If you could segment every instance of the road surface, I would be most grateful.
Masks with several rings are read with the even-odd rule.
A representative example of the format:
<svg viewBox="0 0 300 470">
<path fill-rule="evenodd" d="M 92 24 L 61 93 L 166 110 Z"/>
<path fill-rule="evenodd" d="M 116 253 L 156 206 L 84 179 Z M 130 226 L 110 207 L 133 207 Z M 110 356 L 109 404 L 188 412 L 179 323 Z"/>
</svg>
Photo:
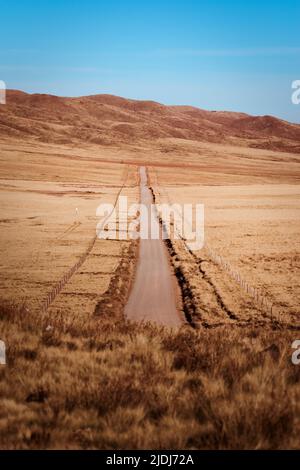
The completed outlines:
<svg viewBox="0 0 300 470">
<path fill-rule="evenodd" d="M 150 321 L 162 325 L 175 327 L 182 324 L 182 316 L 179 312 L 176 303 L 177 286 L 175 277 L 171 270 L 168 258 L 168 252 L 162 239 L 140 239 L 139 254 L 134 282 L 124 312 L 126 317 L 133 321 Z M 141 203 L 145 205 L 149 211 L 153 202 L 151 192 L 147 184 L 147 176 L 145 167 L 140 167 L 140 183 Z"/>
</svg>

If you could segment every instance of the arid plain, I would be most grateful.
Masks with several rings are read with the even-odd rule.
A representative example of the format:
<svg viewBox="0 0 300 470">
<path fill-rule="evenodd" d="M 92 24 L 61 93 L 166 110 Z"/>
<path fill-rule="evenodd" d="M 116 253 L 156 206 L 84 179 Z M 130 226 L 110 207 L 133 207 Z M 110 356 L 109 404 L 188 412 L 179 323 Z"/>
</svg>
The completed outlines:
<svg viewBox="0 0 300 470">
<path fill-rule="evenodd" d="M 233 113 L 213 113 L 187 108 L 179 109 L 151 103 L 133 102 L 114 97 L 96 97 L 97 105 L 68 102 L 52 97 L 11 92 L 12 104 L 1 108 L 0 125 L 1 212 L 0 337 L 7 344 L 7 366 L 0 368 L 0 446 L 7 448 L 298 448 L 300 426 L 300 367 L 291 364 L 292 342 L 300 336 L 299 288 L 300 178 L 300 127 L 269 117 L 255 118 Z M 205 207 L 205 247 L 194 252 L 188 251 L 184 240 L 167 240 L 170 268 L 179 292 L 182 325 L 179 329 L 128 322 L 123 313 L 134 280 L 138 254 L 138 241 L 129 240 L 101 240 L 96 237 L 97 209 L 100 203 L 117 203 L 120 195 L 128 196 L 130 204 L 140 201 L 140 166 L 146 167 L 149 185 L 157 202 L 180 203 L 203 203 Z"/>
</svg>

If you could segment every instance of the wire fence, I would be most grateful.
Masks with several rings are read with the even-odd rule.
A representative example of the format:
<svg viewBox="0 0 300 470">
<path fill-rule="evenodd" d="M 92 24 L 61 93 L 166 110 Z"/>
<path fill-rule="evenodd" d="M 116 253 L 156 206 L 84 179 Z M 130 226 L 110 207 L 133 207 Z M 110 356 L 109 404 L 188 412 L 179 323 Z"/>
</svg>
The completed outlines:
<svg viewBox="0 0 300 470">
<path fill-rule="evenodd" d="M 282 313 L 278 307 L 265 295 L 258 289 L 252 286 L 241 274 L 237 269 L 233 267 L 230 263 L 217 253 L 205 242 L 204 248 L 210 259 L 228 273 L 231 278 L 249 295 L 260 308 L 270 316 L 272 321 L 275 320 L 281 321 Z M 165 197 L 170 205 L 173 205 L 169 195 L 165 187 L 158 183 L 158 178 L 157 171 L 152 168 L 155 178 L 155 186 L 160 196 Z M 181 239 L 184 243 L 187 250 L 190 251 L 186 243 L 186 240 L 180 236 Z M 197 256 L 194 252 L 193 255 L 197 257 Z"/>
<path fill-rule="evenodd" d="M 86 250 L 77 261 L 63 276 L 55 285 L 49 293 L 48 293 L 46 298 L 42 304 L 41 309 L 42 312 L 45 313 L 49 307 L 51 305 L 62 290 L 79 268 L 83 265 L 93 248 L 98 237 L 96 233 L 90 241 Z M 122 190 L 123 190 L 125 185 L 128 178 L 129 171 L 129 167 L 127 166 L 125 171 L 125 175 L 121 186 L 117 194 L 112 211 L 114 210 Z M 104 218 L 99 229 L 102 230 L 106 222 L 111 215 L 111 212 Z"/>
<path fill-rule="evenodd" d="M 228 273 L 233 280 L 240 285 L 240 286 L 266 313 L 270 315 L 271 320 L 276 319 L 281 320 L 281 313 L 271 300 L 266 296 L 258 289 L 254 287 L 242 276 L 240 272 L 236 269 L 226 260 L 212 249 L 205 243 L 205 249 L 210 258 L 224 270 Z"/>
</svg>

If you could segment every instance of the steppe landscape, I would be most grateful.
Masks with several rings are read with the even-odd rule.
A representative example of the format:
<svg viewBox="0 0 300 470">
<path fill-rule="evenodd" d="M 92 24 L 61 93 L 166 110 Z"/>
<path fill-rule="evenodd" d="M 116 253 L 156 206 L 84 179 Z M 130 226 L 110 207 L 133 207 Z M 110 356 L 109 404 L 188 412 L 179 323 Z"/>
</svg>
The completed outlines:
<svg viewBox="0 0 300 470">
<path fill-rule="evenodd" d="M 6 343 L 7 366 L 0 366 L 0 447 L 12 449 L 150 449 L 295 449 L 299 447 L 300 425 L 300 367 L 291 363 L 292 342 L 300 337 L 299 287 L 300 261 L 300 126 L 269 116 L 255 117 L 240 113 L 207 111 L 185 106 L 165 106 L 155 102 L 137 101 L 106 95 L 72 98 L 7 91 L 7 105 L 0 107 L 0 189 L 1 193 L 0 232 L 1 267 L 0 272 L 0 339 Z M 129 299 L 137 284 L 146 308 L 149 296 L 155 299 L 157 284 L 149 282 L 141 289 L 141 241 L 129 239 L 98 239 L 95 226 L 102 220 L 95 214 L 100 203 L 118 204 L 119 195 L 128 197 L 129 203 L 139 203 L 141 196 L 141 168 L 145 169 L 145 188 L 157 203 L 203 203 L 205 207 L 205 246 L 200 250 L 190 251 L 184 239 L 167 239 L 161 249 L 168 263 L 178 316 L 174 326 L 164 312 L 169 300 L 161 298 L 154 322 L 138 310 L 131 318 L 132 305 Z"/>
</svg>

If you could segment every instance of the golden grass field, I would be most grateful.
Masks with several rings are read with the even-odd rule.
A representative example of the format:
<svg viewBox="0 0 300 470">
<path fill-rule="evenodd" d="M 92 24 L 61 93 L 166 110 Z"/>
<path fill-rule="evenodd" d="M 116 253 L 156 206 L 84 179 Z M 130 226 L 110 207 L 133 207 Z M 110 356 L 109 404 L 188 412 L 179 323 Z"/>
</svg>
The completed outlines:
<svg viewBox="0 0 300 470">
<path fill-rule="evenodd" d="M 291 364 L 292 342 L 300 338 L 299 289 L 300 173 L 299 168 L 300 154 L 170 138 L 134 147 L 126 144 L 111 146 L 60 144 L 0 137 L 1 201 L 0 218 L 1 284 L 0 338 L 7 344 L 7 366 L 0 366 L 0 448 L 16 449 L 96 448 L 105 449 L 258 449 L 299 448 L 300 424 L 300 367 Z M 217 264 L 210 258 L 205 249 L 188 254 L 182 240 L 172 241 L 169 251 L 172 266 L 180 282 L 184 308 L 189 320 L 178 330 L 127 322 L 123 316 L 123 310 L 133 279 L 137 253 L 137 241 L 97 240 L 84 262 L 57 295 L 47 310 L 43 311 L 42 306 L 47 295 L 86 250 L 95 233 L 97 221 L 96 210 L 100 202 L 115 202 L 120 190 L 132 202 L 139 202 L 139 166 L 147 164 L 149 180 L 158 202 L 197 202 L 205 204 L 205 242 L 233 266 L 275 306 L 273 318 Z"/>
<path fill-rule="evenodd" d="M 236 150 L 210 146 L 213 147 L 199 159 L 203 168 L 191 169 L 158 168 L 152 167 L 152 179 L 154 187 L 162 188 L 160 202 L 193 203 L 203 203 L 205 207 L 205 244 L 231 264 L 251 286 L 255 287 L 272 304 L 275 319 L 300 326 L 299 301 L 299 272 L 300 194 L 298 182 L 299 176 L 299 156 L 258 150 L 247 152 L 243 149 Z M 239 317 L 262 320 L 262 314 L 250 297 L 232 281 L 225 271 L 212 264 L 208 254 L 205 249 L 198 253 L 200 259 L 204 260 L 203 267 L 212 278 L 222 298 L 233 314 Z M 203 304 L 204 286 L 199 281 L 199 273 L 194 273 L 194 267 L 189 267 L 191 277 L 195 274 L 195 289 Z M 211 305 L 207 305 L 208 316 L 207 321 L 219 321 L 221 318 L 212 318 Z M 208 155 L 216 157 L 210 167 L 204 165 Z M 208 302 L 215 297 L 208 295 Z"/>
</svg>

